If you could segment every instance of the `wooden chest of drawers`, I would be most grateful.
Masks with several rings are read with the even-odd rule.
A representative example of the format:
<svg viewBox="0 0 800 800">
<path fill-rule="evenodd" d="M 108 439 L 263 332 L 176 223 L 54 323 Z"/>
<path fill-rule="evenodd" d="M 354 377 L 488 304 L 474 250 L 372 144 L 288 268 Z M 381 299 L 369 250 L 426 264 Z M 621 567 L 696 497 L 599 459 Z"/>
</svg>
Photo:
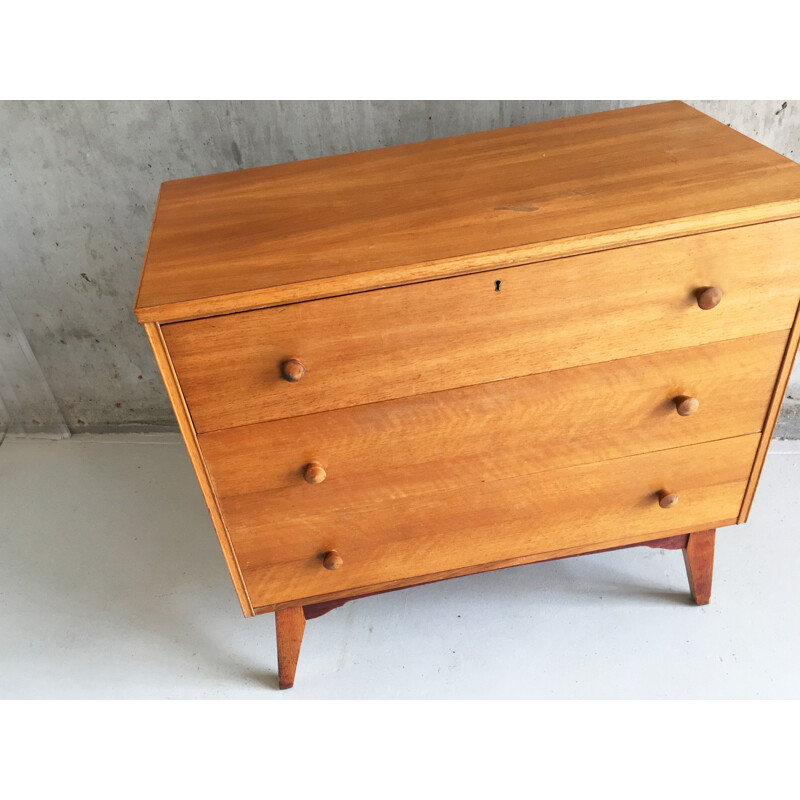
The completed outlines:
<svg viewBox="0 0 800 800">
<path fill-rule="evenodd" d="M 276 612 L 280 686 L 291 687 L 306 620 L 358 596 L 497 568 L 641 543 L 683 549 L 695 601 L 709 601 L 715 529 L 746 520 L 797 346 L 800 285 L 800 167 L 682 103 L 671 102 L 372 151 L 164 183 L 160 193 L 135 309 L 150 339 L 245 615 Z"/>
</svg>

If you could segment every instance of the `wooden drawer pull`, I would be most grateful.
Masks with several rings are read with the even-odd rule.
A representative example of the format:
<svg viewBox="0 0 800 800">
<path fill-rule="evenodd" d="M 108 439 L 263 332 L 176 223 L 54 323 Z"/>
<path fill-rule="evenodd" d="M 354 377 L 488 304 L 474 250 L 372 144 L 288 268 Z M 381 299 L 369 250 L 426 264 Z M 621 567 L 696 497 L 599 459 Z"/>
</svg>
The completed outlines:
<svg viewBox="0 0 800 800">
<path fill-rule="evenodd" d="M 306 482 L 310 484 L 318 484 L 324 481 L 327 474 L 325 468 L 318 462 L 314 461 L 305 466 L 303 472 L 303 476 Z"/>
<path fill-rule="evenodd" d="M 326 570 L 336 570 L 342 567 L 343 563 L 343 559 L 337 551 L 331 550 L 324 555 L 323 560 L 323 565 Z"/>
<path fill-rule="evenodd" d="M 720 288 L 715 286 L 699 289 L 696 295 L 698 306 L 703 310 L 709 310 L 715 308 L 720 302 L 722 298 L 722 292 Z"/>
<path fill-rule="evenodd" d="M 682 395 L 674 398 L 674 401 L 678 415 L 687 416 L 696 412 L 699 407 L 699 399 L 690 396 Z"/>
<path fill-rule="evenodd" d="M 282 362 L 281 369 L 282 377 L 289 382 L 298 382 L 306 375 L 306 366 L 298 359 L 292 358 Z"/>
<path fill-rule="evenodd" d="M 659 491 L 659 507 L 666 509 L 671 508 L 677 504 L 679 499 L 678 495 L 675 493 L 669 493 L 665 490 Z"/>
</svg>

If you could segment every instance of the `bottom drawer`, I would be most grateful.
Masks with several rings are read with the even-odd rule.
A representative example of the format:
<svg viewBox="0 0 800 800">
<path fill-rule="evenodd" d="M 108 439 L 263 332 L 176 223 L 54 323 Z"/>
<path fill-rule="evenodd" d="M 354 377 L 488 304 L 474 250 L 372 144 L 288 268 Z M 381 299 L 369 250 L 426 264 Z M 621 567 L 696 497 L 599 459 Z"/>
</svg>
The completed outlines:
<svg viewBox="0 0 800 800">
<path fill-rule="evenodd" d="M 599 547 L 627 539 L 664 536 L 735 523 L 738 516 L 760 435 L 754 434 L 469 486 L 325 513 L 304 514 L 300 506 L 294 518 L 271 524 L 268 499 L 259 493 L 224 499 L 223 512 L 251 601 L 256 610 L 288 602 L 371 591 L 386 585 L 467 568 L 477 571 L 482 565 L 573 548 Z M 343 567 L 333 571 L 323 568 L 322 555 L 335 549 L 343 559 Z M 662 509 L 657 498 L 662 490 L 679 495 L 677 505 Z"/>
</svg>

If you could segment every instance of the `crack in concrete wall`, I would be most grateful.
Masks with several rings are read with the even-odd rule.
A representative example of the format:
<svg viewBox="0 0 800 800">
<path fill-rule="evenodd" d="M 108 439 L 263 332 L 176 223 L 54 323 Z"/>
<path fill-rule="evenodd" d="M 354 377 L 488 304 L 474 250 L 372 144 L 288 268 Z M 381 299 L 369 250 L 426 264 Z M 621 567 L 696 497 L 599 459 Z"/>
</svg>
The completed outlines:
<svg viewBox="0 0 800 800">
<path fill-rule="evenodd" d="M 55 438 L 69 438 L 70 432 L 40 366 L 33 353 L 11 305 L 1 287 L 0 290 L 0 417 L 2 430 L 10 434 Z"/>
</svg>

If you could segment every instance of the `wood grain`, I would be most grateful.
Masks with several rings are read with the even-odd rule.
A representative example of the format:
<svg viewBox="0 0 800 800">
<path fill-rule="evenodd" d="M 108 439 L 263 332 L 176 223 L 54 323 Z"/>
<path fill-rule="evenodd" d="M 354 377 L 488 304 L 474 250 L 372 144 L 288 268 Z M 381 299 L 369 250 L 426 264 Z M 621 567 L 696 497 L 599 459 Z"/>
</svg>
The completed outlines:
<svg viewBox="0 0 800 800">
<path fill-rule="evenodd" d="M 287 689 L 293 686 L 300 651 L 302 643 L 306 620 L 301 607 L 276 609 L 275 615 L 278 663 L 279 675 L 279 689 Z"/>
<path fill-rule="evenodd" d="M 760 431 L 789 332 L 769 334 L 429 394 L 202 434 L 197 437 L 219 500 L 238 495 L 269 492 L 263 503 L 271 520 L 278 521 L 298 514 L 347 509 L 354 502 L 384 502 L 401 497 L 736 436 Z M 689 417 L 678 416 L 672 398 L 689 391 L 702 399 L 702 408 Z M 304 481 L 306 464 L 324 462 L 326 482 L 310 486 Z"/>
<path fill-rule="evenodd" d="M 167 323 L 228 314 L 364 292 L 378 289 L 425 282 L 437 279 L 478 273 L 507 267 L 545 262 L 588 253 L 619 249 L 628 246 L 792 218 L 800 216 L 800 200 L 753 207 L 746 207 L 592 234 L 571 237 L 512 248 L 367 272 L 355 271 L 314 281 L 287 284 L 239 293 L 219 295 L 135 310 L 138 321 Z"/>
<path fill-rule="evenodd" d="M 196 435 L 176 376 L 158 325 L 151 323 L 144 326 L 184 441 L 207 507 L 245 618 L 253 615 L 253 609 L 223 520 L 210 481 L 205 462 L 198 446 Z"/>
<path fill-rule="evenodd" d="M 747 521 L 753 501 L 755 492 L 778 417 L 786 392 L 788 383 L 800 342 L 800 307 L 799 305 L 785 350 L 778 376 L 774 383 L 772 396 L 763 426 L 763 432 L 756 455 L 752 472 L 744 497 L 738 522 L 743 523 Z"/>
<path fill-rule="evenodd" d="M 309 604 L 302 606 L 305 620 L 317 618 L 351 601 L 415 586 L 424 585 L 424 583 L 417 583 L 407 587 L 396 587 L 380 591 L 342 597 L 332 600 Z M 653 540 L 643 541 L 616 547 L 603 548 L 586 552 L 580 555 L 589 555 L 642 546 L 658 549 L 685 549 L 690 534 L 684 534 Z M 556 556 L 552 558 L 545 556 L 538 560 L 542 562 L 569 558 L 574 556 Z M 500 568 L 512 568 L 510 567 L 496 567 Z"/>
<path fill-rule="evenodd" d="M 641 534 L 620 536 L 619 532 L 612 538 L 600 544 L 586 544 L 553 551 L 509 558 L 477 565 L 473 565 L 412 578 L 401 579 L 358 588 L 358 596 L 381 593 L 480 573 L 560 559 L 635 546 L 647 546 L 652 539 L 652 534 Z M 304 609 L 312 605 L 355 597 L 352 593 L 336 591 L 310 598 L 300 598 L 289 603 L 256 607 L 254 612 L 258 615 L 274 612 L 275 608 L 294 607 L 302 603 Z M 673 534 L 667 531 L 665 538 L 674 540 L 685 539 L 688 535 L 683 528 Z M 723 520 L 719 520 L 713 523 L 717 529 L 736 523 L 735 517 Z"/>
<path fill-rule="evenodd" d="M 270 518 L 270 507 L 256 494 L 229 499 L 224 505 L 225 517 L 254 606 L 269 606 L 340 592 L 344 595 L 366 587 L 573 547 L 596 548 L 617 536 L 628 535 L 634 540 L 684 533 L 737 516 L 759 437 L 753 435 L 498 481 L 406 498 L 382 504 L 353 505 L 346 511 L 301 515 L 278 522 Z M 659 507 L 657 493 L 665 484 L 681 495 L 681 503 L 668 510 Z M 333 573 L 322 568 L 318 555 L 332 550 L 339 552 L 345 565 Z"/>
<path fill-rule="evenodd" d="M 790 328 L 798 304 L 796 254 L 800 246 L 799 219 L 586 255 L 533 268 L 525 267 L 163 326 L 163 331 L 197 430 L 201 432 L 436 391 Z M 711 280 L 726 289 L 726 301 L 710 311 L 699 310 L 692 292 Z M 303 359 L 309 373 L 294 385 L 282 379 L 280 365 L 291 354 Z M 502 279 L 502 291 L 496 293 L 494 279 Z"/>
<path fill-rule="evenodd" d="M 710 601 L 712 584 L 716 531 L 712 529 L 691 533 L 683 553 L 692 597 L 697 605 L 707 605 Z"/>
<path fill-rule="evenodd" d="M 569 239 L 586 249 L 586 240 L 611 233 L 615 246 L 632 241 L 623 230 L 654 238 L 666 235 L 661 225 L 674 225 L 678 234 L 797 215 L 800 211 L 800 167 L 681 102 L 668 102 L 340 156 L 163 183 L 136 307 L 140 320 L 164 321 L 287 302 L 286 287 L 292 287 L 294 300 L 308 299 L 326 282 L 348 277 L 335 291 L 351 291 L 418 279 L 407 268 L 428 264 L 424 280 L 461 270 L 486 269 L 494 254 L 514 265 L 543 256 L 538 246 Z"/>
</svg>

